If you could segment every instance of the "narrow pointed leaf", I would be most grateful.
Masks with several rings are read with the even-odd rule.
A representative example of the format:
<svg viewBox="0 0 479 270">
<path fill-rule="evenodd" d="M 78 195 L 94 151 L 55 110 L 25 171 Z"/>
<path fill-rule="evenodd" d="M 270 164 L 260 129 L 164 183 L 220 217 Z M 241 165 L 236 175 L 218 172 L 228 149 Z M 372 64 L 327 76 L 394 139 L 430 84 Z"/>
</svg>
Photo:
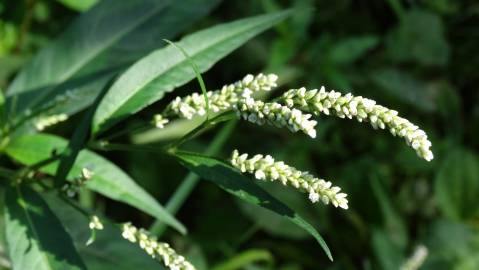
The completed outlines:
<svg viewBox="0 0 479 270">
<path fill-rule="evenodd" d="M 165 94 L 195 78 L 195 73 L 181 51 L 170 45 L 152 53 L 141 59 L 126 71 L 113 85 L 102 101 L 94 116 L 92 132 L 96 133 L 107 128 L 126 117 L 133 114 L 152 103 L 162 98 Z M 176 44 L 184 49 L 196 64 L 201 72 L 208 70 L 218 61 L 253 37 L 274 25 L 288 16 L 289 11 L 258 16 L 223 24 L 206 29 L 187 36 Z"/>
<path fill-rule="evenodd" d="M 316 230 L 306 221 L 291 209 L 265 191 L 257 185 L 249 178 L 243 175 L 233 167 L 219 160 L 209 157 L 193 153 L 179 152 L 175 154 L 184 166 L 201 177 L 214 183 L 223 189 L 241 199 L 269 210 L 279 215 L 297 225 L 307 231 L 316 239 L 327 255 L 332 261 L 332 255 L 327 245 L 324 240 Z"/>
<path fill-rule="evenodd" d="M 97 154 L 88 150 L 81 150 L 67 177 L 68 181 L 80 176 L 82 168 L 89 168 L 93 173 L 92 178 L 86 183 L 86 187 L 107 197 L 130 205 L 158 219 L 159 219 L 183 233 L 185 232 L 185 227 L 170 214 L 150 195 L 137 184 L 124 172 L 114 164 Z M 51 157 L 52 152 L 61 153 L 67 146 L 68 142 L 63 138 L 51 135 L 41 134 L 37 134 L 19 137 L 12 141 L 8 146 L 6 150 L 7 154 L 16 160 L 26 165 L 31 165 Z M 58 167 L 58 161 L 55 161 L 39 169 L 48 174 L 54 175 Z"/>
<path fill-rule="evenodd" d="M 72 98 L 79 96 L 88 96 L 88 99 L 72 103 L 73 106 L 86 106 L 93 102 L 96 95 L 90 92 L 98 93 L 102 87 L 87 87 L 95 81 L 86 79 L 94 74 L 98 74 L 108 70 L 113 70 L 117 72 L 144 55 L 164 44 L 161 39 L 174 37 L 179 33 L 209 12 L 221 0 L 184 0 L 180 1 L 134 0 L 103 0 L 80 16 L 69 26 L 67 30 L 48 46 L 41 50 L 23 70 L 18 75 L 8 89 L 8 97 L 19 95 L 15 103 L 15 112 L 20 112 L 44 103 L 54 96 L 70 93 L 65 97 Z M 105 76 L 94 76 L 106 82 Z M 71 81 L 76 81 L 73 86 Z"/>
<path fill-rule="evenodd" d="M 35 192 L 25 187 L 16 186 L 7 188 L 5 196 L 5 218 L 6 238 L 8 245 L 8 249 L 13 268 L 20 270 L 26 269 L 47 270 L 74 270 L 87 269 L 74 247 L 72 240 L 58 219 L 39 195 Z"/>
</svg>

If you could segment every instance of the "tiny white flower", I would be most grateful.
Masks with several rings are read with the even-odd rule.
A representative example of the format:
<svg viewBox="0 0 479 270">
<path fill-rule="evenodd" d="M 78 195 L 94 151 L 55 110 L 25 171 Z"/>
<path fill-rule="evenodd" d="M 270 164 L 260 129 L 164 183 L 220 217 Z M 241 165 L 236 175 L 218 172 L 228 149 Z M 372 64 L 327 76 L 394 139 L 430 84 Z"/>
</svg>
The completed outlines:
<svg viewBox="0 0 479 270">
<path fill-rule="evenodd" d="M 293 167 L 287 165 L 281 161 L 276 162 L 270 155 L 256 155 L 247 160 L 248 154 L 241 154 L 236 150 L 234 150 L 231 159 L 231 164 L 243 172 L 253 173 L 256 179 L 274 181 L 279 180 L 282 184 L 296 188 L 303 192 L 308 193 L 309 200 L 314 203 L 320 200 L 327 204 L 331 201 L 335 207 L 340 207 L 344 209 L 348 208 L 347 194 L 338 192 L 342 189 L 338 188 L 340 187 L 332 186 L 332 182 L 327 182 L 321 179 L 316 178 L 307 172 L 300 171 Z"/>
<path fill-rule="evenodd" d="M 156 238 L 151 236 L 149 232 L 143 229 L 138 229 L 129 223 L 122 224 L 122 236 L 129 241 L 133 243 L 138 242 L 138 245 L 148 254 L 154 258 L 156 258 L 162 262 L 166 267 L 172 270 L 174 269 L 179 270 L 195 270 L 196 268 L 182 256 L 178 254 L 166 243 L 162 242 L 158 242 Z"/>
</svg>

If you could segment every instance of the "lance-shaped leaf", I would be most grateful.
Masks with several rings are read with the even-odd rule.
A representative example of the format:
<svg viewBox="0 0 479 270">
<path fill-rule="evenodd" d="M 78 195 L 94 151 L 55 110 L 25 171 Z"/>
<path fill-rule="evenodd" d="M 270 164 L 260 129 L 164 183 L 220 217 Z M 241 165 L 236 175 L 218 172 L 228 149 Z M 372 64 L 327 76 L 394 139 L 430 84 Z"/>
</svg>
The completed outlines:
<svg viewBox="0 0 479 270">
<path fill-rule="evenodd" d="M 62 96 L 57 105 L 67 113 L 73 113 L 90 104 L 101 89 L 102 85 L 94 85 L 98 79 L 103 85 L 112 73 L 116 73 L 154 49 L 163 45 L 162 39 L 175 37 L 179 33 L 209 12 L 221 0 L 193 0 L 171 1 L 143 0 L 103 0 L 80 16 L 69 26 L 67 30 L 48 46 L 41 50 L 13 81 L 8 90 L 10 105 L 15 112 L 20 112 L 51 101 L 53 96 Z"/>
<path fill-rule="evenodd" d="M 8 245 L 9 256 L 12 261 L 13 269 L 21 270 L 25 269 L 48 270 L 77 270 L 86 268 L 80 257 L 74 247 L 72 240 L 58 219 L 39 195 L 32 190 L 25 187 L 18 186 L 7 188 L 5 196 L 5 218 L 6 238 Z"/>
<path fill-rule="evenodd" d="M 131 179 L 128 175 L 115 165 L 109 161 L 95 153 L 88 150 L 82 150 L 78 155 L 67 177 L 68 181 L 80 176 L 82 168 L 87 168 L 93 172 L 92 178 L 86 182 L 86 187 L 114 200 L 120 201 L 143 211 L 175 228 L 182 233 L 186 231 L 183 225 L 170 214 L 150 195 Z M 18 137 L 9 144 L 6 150 L 7 154 L 16 160 L 26 165 L 31 165 L 47 159 L 51 157 L 52 153 L 60 153 L 67 147 L 68 143 L 65 139 L 56 136 L 43 134 L 37 134 Z M 40 168 L 41 171 L 54 176 L 58 167 L 58 160 Z"/>
<path fill-rule="evenodd" d="M 152 103 L 162 98 L 165 94 L 195 78 L 195 73 L 181 51 L 170 45 L 152 53 L 141 59 L 132 66 L 114 83 L 100 104 L 95 114 L 92 129 L 94 133 L 107 128 L 126 117 L 133 114 Z M 289 11 L 253 17 L 219 25 L 191 34 L 180 41 L 176 44 L 185 50 L 193 61 L 197 64 L 199 70 L 203 72 L 209 69 L 218 61 L 256 35 L 269 28 L 288 16 Z"/>
<path fill-rule="evenodd" d="M 214 183 L 223 189 L 241 199 L 269 210 L 292 222 L 307 231 L 316 239 L 330 259 L 332 260 L 331 252 L 324 240 L 316 230 L 305 220 L 291 209 L 265 191 L 260 187 L 254 183 L 254 181 L 243 175 L 233 167 L 219 160 L 209 157 L 200 155 L 195 153 L 177 152 L 176 156 L 184 166 L 201 177 Z"/>
</svg>

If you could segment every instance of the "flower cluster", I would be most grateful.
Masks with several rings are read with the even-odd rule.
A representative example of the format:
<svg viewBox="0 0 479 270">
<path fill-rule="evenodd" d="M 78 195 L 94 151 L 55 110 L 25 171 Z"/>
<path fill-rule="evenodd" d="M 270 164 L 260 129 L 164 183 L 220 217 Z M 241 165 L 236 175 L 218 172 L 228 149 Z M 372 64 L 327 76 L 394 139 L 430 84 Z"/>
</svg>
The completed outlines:
<svg viewBox="0 0 479 270">
<path fill-rule="evenodd" d="M 103 224 L 98 217 L 98 216 L 95 215 L 91 217 L 89 224 L 89 228 L 92 230 L 102 230 L 104 229 L 104 225 Z"/>
<path fill-rule="evenodd" d="M 417 126 L 406 119 L 398 116 L 398 112 L 377 104 L 374 100 L 369 99 L 358 96 L 354 96 L 349 93 L 345 95 L 334 91 L 327 91 L 322 86 L 320 90 L 314 89 L 309 91 L 304 88 L 296 89 L 292 89 L 283 94 L 282 98 L 287 107 L 294 107 L 318 115 L 322 113 L 327 115 L 333 114 L 341 118 L 356 118 L 359 122 L 366 121 L 370 122 L 373 127 L 383 129 L 387 128 L 394 136 L 398 136 L 404 138 L 408 145 L 414 149 L 418 155 L 428 161 L 433 160 L 433 154 L 430 149 L 431 143 L 428 139 L 426 133 Z"/>
<path fill-rule="evenodd" d="M 194 270 L 197 269 L 182 256 L 177 254 L 167 243 L 162 242 L 158 242 L 155 237 L 150 236 L 149 232 L 143 229 L 139 229 L 129 223 L 122 224 L 122 236 L 126 239 L 133 243 L 138 243 L 141 248 L 154 258 L 158 257 L 169 269 L 176 270 Z"/>
<path fill-rule="evenodd" d="M 254 92 L 261 91 L 268 91 L 275 87 L 277 78 L 276 74 L 271 74 L 265 75 L 260 73 L 256 77 L 250 74 L 246 76 L 241 80 L 232 84 L 223 86 L 220 90 L 213 91 L 209 91 L 206 93 L 209 101 L 209 108 L 214 112 L 219 112 L 229 109 L 242 97 L 250 97 Z M 204 96 L 200 93 L 194 93 L 182 98 L 178 97 L 169 105 L 166 112 L 167 114 L 173 112 L 174 114 L 183 118 L 191 119 L 195 115 L 206 115 L 206 102 Z"/>
<path fill-rule="evenodd" d="M 65 183 L 62 188 L 62 191 L 65 192 L 68 197 L 74 197 L 80 188 L 89 180 L 93 177 L 93 172 L 86 168 L 82 168 L 80 177 L 78 177 L 74 179 L 70 182 Z"/>
<path fill-rule="evenodd" d="M 42 131 L 46 128 L 50 126 L 52 126 L 56 124 L 67 120 L 68 119 L 68 115 L 66 114 L 58 114 L 56 115 L 46 116 L 38 118 L 34 123 L 35 127 L 38 131 Z"/>
<path fill-rule="evenodd" d="M 231 158 L 231 164 L 243 172 L 253 173 L 256 179 L 262 180 L 279 181 L 284 185 L 291 186 L 309 194 L 309 199 L 314 203 L 320 200 L 325 204 L 331 203 L 336 207 L 340 207 L 344 209 L 348 209 L 348 202 L 346 198 L 347 194 L 338 192 L 342 189 L 336 186 L 332 186 L 332 183 L 315 177 L 307 172 L 300 171 L 295 168 L 288 165 L 281 161 L 277 162 L 269 155 L 256 155 L 249 159 L 248 158 L 248 154 L 241 154 L 235 149 Z"/>
<path fill-rule="evenodd" d="M 317 122 L 309 119 L 313 116 L 310 114 L 305 114 L 301 111 L 297 109 L 287 107 L 275 102 L 268 103 L 250 98 L 243 98 L 232 108 L 236 111 L 237 116 L 255 124 L 262 125 L 266 123 L 278 127 L 286 127 L 293 132 L 300 130 L 314 139 L 316 136 L 316 132 L 315 127 Z"/>
<path fill-rule="evenodd" d="M 169 121 L 168 119 L 163 117 L 164 116 L 160 114 L 156 114 L 155 116 L 154 114 L 153 122 L 155 126 L 156 127 L 162 129 L 160 128 L 164 128 L 164 127 Z"/>
</svg>

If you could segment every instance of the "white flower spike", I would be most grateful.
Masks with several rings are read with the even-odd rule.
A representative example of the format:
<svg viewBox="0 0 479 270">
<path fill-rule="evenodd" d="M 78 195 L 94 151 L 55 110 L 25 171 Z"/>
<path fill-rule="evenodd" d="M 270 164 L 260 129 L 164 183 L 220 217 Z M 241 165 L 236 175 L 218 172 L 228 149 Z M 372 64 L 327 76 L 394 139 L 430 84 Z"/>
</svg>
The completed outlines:
<svg viewBox="0 0 479 270">
<path fill-rule="evenodd" d="M 339 207 L 344 209 L 348 209 L 347 193 L 340 193 L 340 188 L 336 186 L 332 186 L 331 182 L 316 178 L 307 172 L 300 171 L 295 168 L 288 165 L 281 161 L 277 162 L 269 155 L 256 155 L 249 159 L 248 158 L 248 154 L 241 154 L 235 149 L 231 158 L 231 164 L 242 172 L 246 172 L 254 174 L 255 178 L 262 180 L 279 181 L 284 185 L 290 186 L 309 194 L 310 201 L 314 203 L 320 200 L 325 204 L 332 203 L 335 207 Z"/>
<path fill-rule="evenodd" d="M 309 119 L 313 116 L 310 114 L 305 114 L 301 111 L 297 109 L 287 107 L 275 102 L 268 103 L 250 98 L 244 98 L 237 103 L 233 108 L 236 112 L 237 116 L 255 124 L 262 125 L 266 123 L 278 127 L 287 127 L 290 131 L 295 132 L 300 130 L 312 138 L 316 138 L 316 132 L 315 127 L 317 122 Z"/>
<path fill-rule="evenodd" d="M 250 97 L 254 92 L 263 91 L 268 91 L 277 86 L 276 83 L 278 77 L 274 74 L 269 74 L 265 75 L 261 73 L 255 76 L 250 74 L 246 76 L 241 80 L 232 84 L 223 86 L 220 90 L 212 91 L 208 91 L 207 94 L 210 109 L 215 113 L 229 109 L 242 97 Z M 178 97 L 168 106 L 166 114 L 174 114 L 180 117 L 190 119 L 195 115 L 199 115 L 201 116 L 206 114 L 206 103 L 202 93 L 194 93 L 182 98 Z"/>
<path fill-rule="evenodd" d="M 398 116 L 398 112 L 379 105 L 373 100 L 350 94 L 342 95 L 341 93 L 333 91 L 326 91 L 323 86 L 319 91 L 315 89 L 309 91 L 304 88 L 296 89 L 292 89 L 283 94 L 282 98 L 287 107 L 295 108 L 318 115 L 323 114 L 327 115 L 332 114 L 342 118 L 356 119 L 360 122 L 367 121 L 376 129 L 378 128 L 383 129 L 387 128 L 394 136 L 398 136 L 404 138 L 407 144 L 413 148 L 419 156 L 428 161 L 433 160 L 433 152 L 430 150 L 431 144 L 425 132 L 415 125 L 406 119 Z"/>
<path fill-rule="evenodd" d="M 172 270 L 196 270 L 196 268 L 182 256 L 177 254 L 167 243 L 162 242 L 158 242 L 155 237 L 150 236 L 149 232 L 143 229 L 138 229 L 129 223 L 122 224 L 122 236 L 129 241 L 133 243 L 138 243 L 138 245 L 150 255 L 154 258 L 159 258 L 163 263 L 167 267 Z"/>
</svg>

